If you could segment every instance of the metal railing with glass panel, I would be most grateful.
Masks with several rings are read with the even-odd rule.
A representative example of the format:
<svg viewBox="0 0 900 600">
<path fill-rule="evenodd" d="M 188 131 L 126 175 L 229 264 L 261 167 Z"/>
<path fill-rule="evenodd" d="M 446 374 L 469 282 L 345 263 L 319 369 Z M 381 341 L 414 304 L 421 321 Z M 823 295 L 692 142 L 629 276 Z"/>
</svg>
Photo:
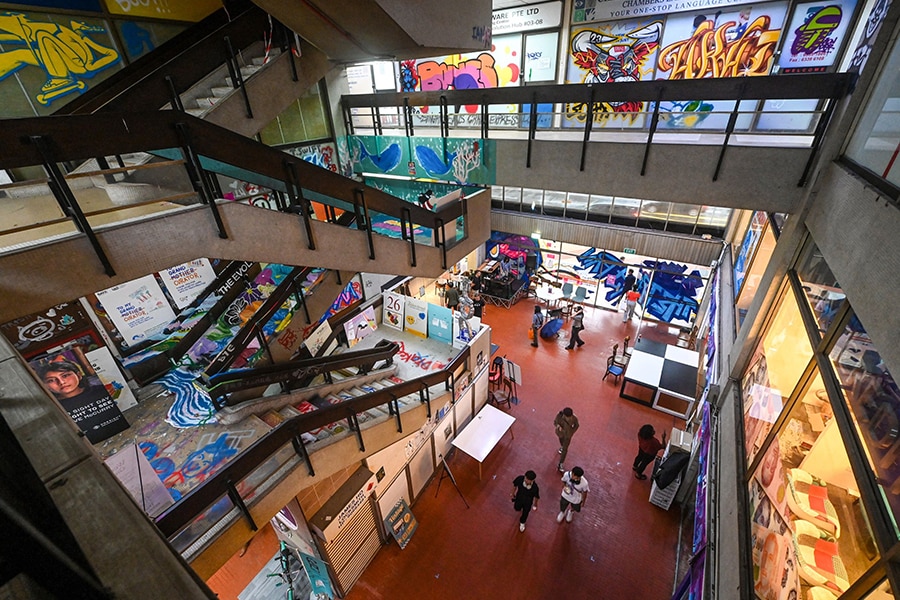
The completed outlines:
<svg viewBox="0 0 900 600">
<path fill-rule="evenodd" d="M 592 85 L 573 84 L 407 93 L 385 93 L 342 96 L 341 102 L 346 127 L 350 133 L 383 135 L 386 131 L 399 130 L 409 136 L 439 127 L 442 137 L 459 136 L 472 137 L 471 129 L 480 130 L 480 137 L 526 137 L 528 141 L 526 167 L 530 167 L 533 140 L 582 139 L 581 167 L 584 171 L 587 146 L 592 141 L 619 141 L 645 144 L 641 175 L 645 173 L 652 142 L 717 145 L 722 146 L 713 180 L 717 179 L 727 146 L 742 144 L 809 147 L 812 151 L 799 185 L 804 185 L 837 102 L 849 92 L 856 75 L 845 73 L 819 74 L 691 80 L 660 80 Z M 712 110 L 717 102 L 730 108 L 726 112 Z M 618 112 L 620 107 L 640 107 L 639 111 Z M 472 112 L 459 110 L 464 106 L 474 108 Z"/>
</svg>

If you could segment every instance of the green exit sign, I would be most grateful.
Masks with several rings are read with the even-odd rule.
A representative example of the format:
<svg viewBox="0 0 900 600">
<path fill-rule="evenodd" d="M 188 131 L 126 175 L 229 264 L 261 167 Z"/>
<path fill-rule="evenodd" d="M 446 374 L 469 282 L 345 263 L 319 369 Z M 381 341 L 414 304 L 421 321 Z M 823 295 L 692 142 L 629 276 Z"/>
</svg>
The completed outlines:
<svg viewBox="0 0 900 600">
<path fill-rule="evenodd" d="M 628 247 L 624 248 L 624 253 L 627 254 L 636 254 L 636 249 L 632 248 L 626 248 Z"/>
</svg>

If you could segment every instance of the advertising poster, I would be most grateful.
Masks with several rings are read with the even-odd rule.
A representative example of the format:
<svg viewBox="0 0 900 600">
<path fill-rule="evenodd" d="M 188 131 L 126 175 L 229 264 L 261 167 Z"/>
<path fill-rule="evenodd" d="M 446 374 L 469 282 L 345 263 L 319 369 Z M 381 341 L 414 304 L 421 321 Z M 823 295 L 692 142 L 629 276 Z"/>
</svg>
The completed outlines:
<svg viewBox="0 0 900 600">
<path fill-rule="evenodd" d="M 409 541 L 417 527 L 417 522 L 405 501 L 401 498 L 394 507 L 384 522 L 386 528 L 391 533 L 398 543 L 401 549 L 405 549 Z"/>
<path fill-rule="evenodd" d="M 156 280 L 152 274 L 129 282 L 97 292 L 96 296 L 110 319 L 122 336 L 126 347 L 132 346 L 162 330 L 175 319 L 175 314 L 165 297 Z"/>
<path fill-rule="evenodd" d="M 843 44 L 856 7 L 856 0 L 835 0 L 827 2 L 810 2 L 798 4 L 789 25 L 784 32 L 785 41 L 778 63 L 782 74 L 824 72 L 835 63 Z"/>
<path fill-rule="evenodd" d="M 331 334 L 332 330 L 329 322 L 325 320 L 303 341 L 303 345 L 309 350 L 312 356 L 316 356 L 322 346 Z"/>
<path fill-rule="evenodd" d="M 788 8 L 787 2 L 753 4 L 667 16 L 661 48 L 657 55 L 656 79 L 690 79 L 759 76 L 770 75 Z M 660 104 L 660 126 L 672 128 L 709 128 L 724 129 L 735 106 L 735 101 L 708 101 L 699 99 L 691 101 L 665 102 Z M 746 129 L 751 125 L 752 114 L 740 114 L 735 126 L 737 130 Z M 757 101 L 744 101 L 739 109 L 743 112 L 755 110 Z"/>
<path fill-rule="evenodd" d="M 29 363 L 31 367 L 55 397 L 92 444 L 101 442 L 129 427 L 127 421 L 101 381 L 96 375 L 82 352 L 77 347 L 59 352 Z"/>
<path fill-rule="evenodd" d="M 104 347 L 84 353 L 94 371 L 106 388 L 112 398 L 121 410 L 126 410 L 137 405 L 137 401 L 125 378 L 108 348 Z"/>
<path fill-rule="evenodd" d="M 201 258 L 158 272 L 163 284 L 179 310 L 187 306 L 216 279 L 216 275 L 207 258 Z"/>
<path fill-rule="evenodd" d="M 407 298 L 405 304 L 405 330 L 413 334 L 425 338 L 428 334 L 428 316 L 429 304 L 425 301 L 415 298 Z"/>
<path fill-rule="evenodd" d="M 388 292 L 383 295 L 383 315 L 382 324 L 401 331 L 403 330 L 404 310 L 406 301 L 405 295 Z"/>
<path fill-rule="evenodd" d="M 453 312 L 451 309 L 432 304 L 428 308 L 427 337 L 449 344 L 453 344 Z"/>
<path fill-rule="evenodd" d="M 135 444 L 129 444 L 108 458 L 104 462 L 149 517 L 154 518 L 173 505 L 175 501 L 148 461 L 146 457 Z"/>
<path fill-rule="evenodd" d="M 654 67 L 662 36 L 663 19 L 644 19 L 601 23 L 573 29 L 569 45 L 566 73 L 566 83 L 603 84 L 621 82 L 630 82 L 653 79 Z M 593 117 L 594 125 L 617 127 L 643 127 L 645 122 L 646 102 L 629 101 L 625 102 L 595 102 Z M 583 127 L 587 116 L 587 102 L 567 103 L 562 123 L 568 127 Z"/>
<path fill-rule="evenodd" d="M 311 594 L 310 598 L 315 598 L 315 600 L 332 600 L 336 597 L 328 572 L 326 563 L 320 559 L 314 556 L 300 552 L 299 555 L 311 585 Z"/>
<path fill-rule="evenodd" d="M 15 319 L 0 326 L 0 331 L 24 358 L 28 359 L 54 346 L 70 340 L 82 332 L 94 332 L 93 326 L 86 312 L 78 302 L 60 304 L 43 311 Z M 99 338 L 94 343 L 99 344 Z M 97 337 L 95 332 L 92 337 Z"/>
<path fill-rule="evenodd" d="M 377 326 L 373 307 L 368 307 L 344 323 L 344 328 L 348 342 L 348 346 L 352 348 L 361 340 L 376 330 Z"/>
</svg>

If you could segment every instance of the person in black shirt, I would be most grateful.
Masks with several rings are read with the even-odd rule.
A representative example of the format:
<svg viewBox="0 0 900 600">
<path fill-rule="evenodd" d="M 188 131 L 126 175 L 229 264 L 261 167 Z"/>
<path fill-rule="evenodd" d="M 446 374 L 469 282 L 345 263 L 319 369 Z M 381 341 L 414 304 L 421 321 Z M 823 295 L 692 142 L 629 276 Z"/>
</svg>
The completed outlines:
<svg viewBox="0 0 900 600">
<path fill-rule="evenodd" d="M 523 475 L 516 477 L 513 481 L 513 490 L 511 498 L 514 504 L 514 509 L 521 512 L 520 522 L 519 527 L 520 531 L 524 531 L 527 519 L 530 512 L 537 509 L 539 498 L 540 500 L 539 488 L 535 481 L 536 475 L 534 471 L 530 470 Z"/>
</svg>

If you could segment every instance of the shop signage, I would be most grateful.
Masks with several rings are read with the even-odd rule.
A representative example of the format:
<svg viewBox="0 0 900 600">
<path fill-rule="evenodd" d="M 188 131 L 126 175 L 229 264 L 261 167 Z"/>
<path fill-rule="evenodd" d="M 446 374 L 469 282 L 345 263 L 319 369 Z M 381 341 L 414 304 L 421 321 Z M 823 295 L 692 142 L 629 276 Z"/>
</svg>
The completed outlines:
<svg viewBox="0 0 900 600">
<path fill-rule="evenodd" d="M 492 12 L 492 36 L 510 33 L 558 27 L 561 22 L 562 2 L 548 2 L 546 3 L 516 7 Z"/>
<path fill-rule="evenodd" d="M 588 0 L 582 16 L 577 10 L 572 20 L 577 23 L 609 20 L 667 14 L 700 10 L 715 10 L 721 8 L 751 3 L 754 0 Z"/>
<path fill-rule="evenodd" d="M 401 549 L 405 548 L 411 538 L 417 527 L 417 522 L 410 510 L 404 499 L 401 498 L 394 507 L 384 522 L 385 526 L 391 533 L 398 543 Z"/>
<path fill-rule="evenodd" d="M 795 8 L 793 16 L 784 34 L 786 38 L 778 63 L 781 73 L 822 72 L 833 65 L 843 45 L 856 5 L 855 0 L 837 0 L 823 4 L 819 2 L 798 4 Z"/>
</svg>

